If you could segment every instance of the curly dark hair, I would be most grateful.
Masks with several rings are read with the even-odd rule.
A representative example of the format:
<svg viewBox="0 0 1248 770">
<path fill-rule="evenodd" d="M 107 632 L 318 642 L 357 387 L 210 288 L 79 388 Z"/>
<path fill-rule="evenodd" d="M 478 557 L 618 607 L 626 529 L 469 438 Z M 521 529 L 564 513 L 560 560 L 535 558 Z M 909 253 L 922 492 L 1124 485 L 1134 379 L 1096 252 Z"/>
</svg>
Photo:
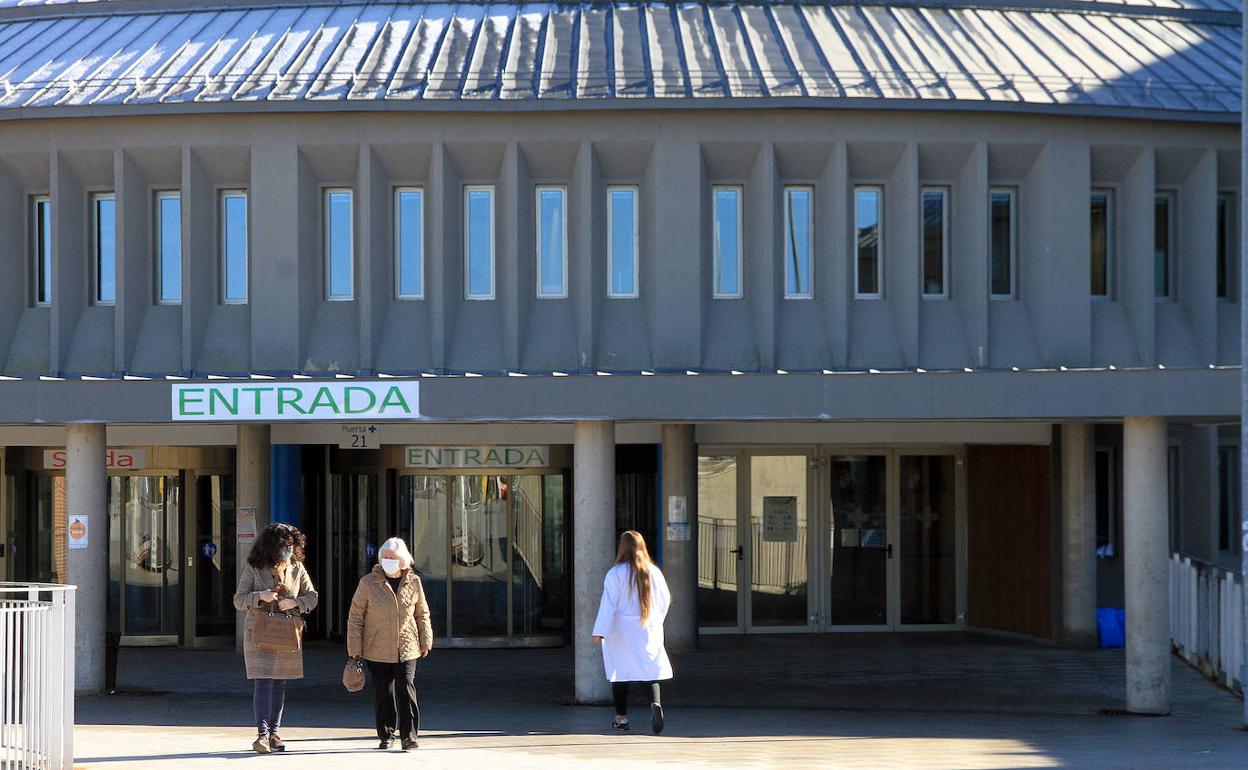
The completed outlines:
<svg viewBox="0 0 1248 770">
<path fill-rule="evenodd" d="M 248 563 L 258 569 L 270 568 L 281 561 L 280 552 L 284 547 L 293 547 L 292 562 L 303 562 L 305 557 L 306 537 L 300 530 L 292 525 L 281 523 L 268 525 L 259 535 L 248 557 Z"/>
</svg>

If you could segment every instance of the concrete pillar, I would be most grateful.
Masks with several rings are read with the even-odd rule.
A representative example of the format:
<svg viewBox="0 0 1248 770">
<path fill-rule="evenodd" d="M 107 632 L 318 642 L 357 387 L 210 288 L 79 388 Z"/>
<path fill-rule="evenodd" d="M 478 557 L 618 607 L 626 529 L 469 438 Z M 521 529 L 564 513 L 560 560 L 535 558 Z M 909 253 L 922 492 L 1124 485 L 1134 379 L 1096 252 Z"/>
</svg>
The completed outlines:
<svg viewBox="0 0 1248 770">
<path fill-rule="evenodd" d="M 1126 709 L 1133 713 L 1163 715 L 1170 712 L 1170 652 L 1168 594 L 1168 540 L 1167 426 L 1165 417 L 1125 417 L 1124 424 L 1124 546 L 1126 629 Z"/>
<path fill-rule="evenodd" d="M 1095 499 L 1095 451 L 1093 426 L 1081 423 L 1069 423 L 1061 425 L 1062 543 L 1062 645 L 1072 649 L 1094 649 L 1097 645 L 1096 602 L 1097 594 Z"/>
<path fill-rule="evenodd" d="M 574 428 L 574 452 L 573 567 L 574 610 L 573 627 L 576 702 L 584 704 L 600 704 L 609 702 L 610 688 L 605 676 L 600 648 L 593 643 L 591 632 L 600 602 L 604 575 L 613 563 L 616 547 L 615 506 L 615 426 L 613 421 L 577 421 Z"/>
<path fill-rule="evenodd" d="M 697 588 L 697 453 L 693 426 L 688 424 L 664 424 L 662 428 L 662 449 L 663 523 L 674 526 L 671 537 L 662 530 L 657 536 L 667 538 L 663 545 L 663 570 L 672 595 L 672 604 L 665 623 L 665 639 L 669 652 L 684 653 L 694 651 L 697 643 L 697 614 L 696 610 Z M 682 507 L 684 511 L 684 526 L 673 514 Z"/>
<path fill-rule="evenodd" d="M 238 425 L 236 443 L 236 516 L 247 508 L 255 511 L 257 533 L 264 529 L 270 522 L 270 451 L 271 445 L 270 426 L 266 424 Z M 237 541 L 236 560 L 236 575 L 242 575 L 254 540 Z M 244 621 L 244 613 L 238 612 L 236 618 L 236 650 L 242 651 Z"/>
<path fill-rule="evenodd" d="M 109 522 L 106 462 L 106 429 L 104 424 L 69 424 L 66 437 L 66 533 L 73 516 L 87 516 L 87 547 L 66 549 L 66 583 L 78 586 L 75 604 L 75 690 L 80 693 L 98 693 L 104 690 L 107 610 Z"/>
</svg>

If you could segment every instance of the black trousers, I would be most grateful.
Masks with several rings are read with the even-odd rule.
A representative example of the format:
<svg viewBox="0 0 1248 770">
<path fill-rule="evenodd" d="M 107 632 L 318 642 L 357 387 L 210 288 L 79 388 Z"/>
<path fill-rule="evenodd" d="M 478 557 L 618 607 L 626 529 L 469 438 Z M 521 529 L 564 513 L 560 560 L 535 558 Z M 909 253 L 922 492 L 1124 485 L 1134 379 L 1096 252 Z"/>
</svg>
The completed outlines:
<svg viewBox="0 0 1248 770">
<path fill-rule="evenodd" d="M 415 680 L 417 659 L 395 663 L 366 661 L 373 681 L 376 729 L 379 739 L 393 738 L 396 734 L 403 740 L 416 740 L 419 727 L 419 713 Z"/>
<path fill-rule="evenodd" d="M 613 700 L 617 715 L 628 716 L 628 699 L 629 687 L 632 682 L 612 682 L 612 689 Z M 648 685 L 650 690 L 650 704 L 660 702 L 660 684 L 656 682 L 638 682 L 638 684 Z"/>
</svg>

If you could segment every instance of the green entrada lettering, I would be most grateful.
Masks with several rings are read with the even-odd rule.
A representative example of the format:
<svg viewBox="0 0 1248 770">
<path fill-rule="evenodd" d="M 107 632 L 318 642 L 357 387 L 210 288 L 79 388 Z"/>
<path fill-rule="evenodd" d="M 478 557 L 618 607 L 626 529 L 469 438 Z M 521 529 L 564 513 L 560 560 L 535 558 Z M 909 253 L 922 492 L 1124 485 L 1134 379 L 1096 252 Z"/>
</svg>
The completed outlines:
<svg viewBox="0 0 1248 770">
<path fill-rule="evenodd" d="M 399 387 L 395 386 L 391 386 L 388 390 L 379 409 L 379 413 L 384 414 L 389 406 L 395 406 L 405 414 L 410 413 L 410 408 Z"/>
<path fill-rule="evenodd" d="M 299 401 L 302 393 L 298 388 L 282 387 L 277 388 L 277 412 L 279 416 L 286 413 L 285 407 L 290 406 L 292 410 L 305 415 L 309 412 L 300 406 Z"/>
<path fill-rule="evenodd" d="M 210 391 L 209 397 L 209 414 L 213 415 L 217 414 L 217 404 L 219 403 L 225 411 L 232 415 L 238 415 L 238 390 L 233 390 L 231 394 L 232 400 L 227 400 L 226 394 L 220 389 L 215 388 Z"/>
<path fill-rule="evenodd" d="M 322 387 L 318 389 L 309 409 L 310 412 L 315 412 L 320 408 L 327 407 L 335 414 L 340 414 L 341 412 L 328 387 Z"/>
<path fill-rule="evenodd" d="M 179 401 L 179 413 L 182 415 L 199 416 L 204 414 L 203 410 L 197 411 L 191 411 L 187 408 L 189 404 L 203 404 L 202 396 L 203 392 L 203 388 L 185 388 L 180 390 L 178 395 Z M 192 398 L 192 393 L 201 397 Z"/>
<path fill-rule="evenodd" d="M 351 414 L 357 414 L 367 412 L 373 409 L 376 404 L 376 395 L 371 389 L 354 386 L 349 386 L 344 389 L 344 408 L 346 413 Z M 366 405 L 360 408 L 353 408 L 352 401 L 352 394 L 361 392 L 366 396 L 368 400 Z"/>
</svg>

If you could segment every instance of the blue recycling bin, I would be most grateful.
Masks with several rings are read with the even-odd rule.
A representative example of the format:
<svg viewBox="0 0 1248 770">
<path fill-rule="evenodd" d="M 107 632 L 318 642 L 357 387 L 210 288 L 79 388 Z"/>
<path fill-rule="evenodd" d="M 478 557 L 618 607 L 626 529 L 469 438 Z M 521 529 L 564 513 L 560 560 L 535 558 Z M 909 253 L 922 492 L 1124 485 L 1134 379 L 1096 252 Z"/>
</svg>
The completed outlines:
<svg viewBox="0 0 1248 770">
<path fill-rule="evenodd" d="M 1125 608 L 1097 608 L 1098 642 L 1098 648 L 1121 648 L 1125 646 Z"/>
</svg>

